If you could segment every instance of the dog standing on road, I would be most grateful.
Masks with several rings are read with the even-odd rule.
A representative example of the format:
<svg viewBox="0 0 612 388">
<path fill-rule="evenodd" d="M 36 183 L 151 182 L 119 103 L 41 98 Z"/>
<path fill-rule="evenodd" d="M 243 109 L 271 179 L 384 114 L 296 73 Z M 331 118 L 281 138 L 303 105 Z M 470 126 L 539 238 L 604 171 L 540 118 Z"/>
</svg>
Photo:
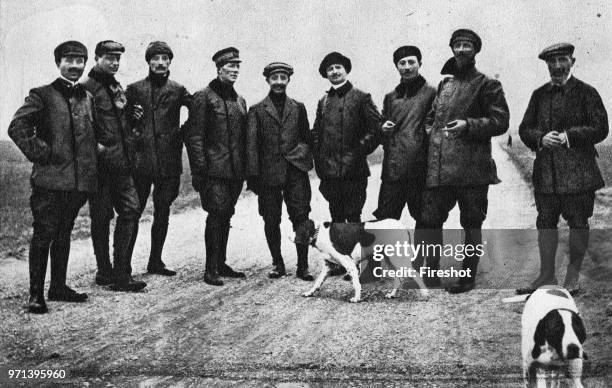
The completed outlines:
<svg viewBox="0 0 612 388">
<path fill-rule="evenodd" d="M 562 287 L 552 286 L 545 286 L 536 290 L 533 294 L 518 297 L 507 298 L 504 302 L 512 302 L 527 300 L 522 317 L 522 352 L 525 386 L 529 388 L 544 387 L 550 382 L 552 387 L 557 387 L 564 374 L 571 378 L 574 388 L 583 388 L 581 381 L 583 362 L 587 358 L 582 345 L 586 338 L 586 331 L 576 305 L 569 292 Z"/>
<path fill-rule="evenodd" d="M 345 268 L 350 276 L 356 294 L 349 301 L 354 303 L 361 301 L 361 285 L 359 279 L 359 264 L 369 258 L 362 255 L 363 251 L 371 247 L 377 242 L 376 234 L 367 231 L 372 230 L 399 230 L 406 231 L 406 227 L 398 221 L 392 219 L 371 222 L 334 224 L 328 222 L 319 223 L 309 220 L 290 237 L 290 241 L 310 244 L 326 255 L 324 268 L 318 276 L 312 288 L 302 296 L 310 297 L 319 289 L 331 271 L 330 263 L 338 264 Z M 394 298 L 402 283 L 402 278 L 395 276 L 394 281 L 394 289 L 386 294 L 386 298 Z M 385 256 L 383 261 L 393 270 L 398 270 L 401 266 L 397 259 Z M 412 277 L 419 286 L 423 296 L 428 296 L 428 291 L 417 270 L 417 276 Z"/>
</svg>

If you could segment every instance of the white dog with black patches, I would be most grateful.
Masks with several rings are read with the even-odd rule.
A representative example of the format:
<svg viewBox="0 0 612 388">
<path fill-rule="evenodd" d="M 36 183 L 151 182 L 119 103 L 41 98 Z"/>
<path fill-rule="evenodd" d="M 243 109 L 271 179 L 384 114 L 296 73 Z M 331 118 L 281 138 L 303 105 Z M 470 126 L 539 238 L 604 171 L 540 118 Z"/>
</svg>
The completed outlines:
<svg viewBox="0 0 612 388">
<path fill-rule="evenodd" d="M 569 292 L 562 287 L 554 286 L 545 286 L 538 289 L 531 295 L 525 295 L 505 299 L 504 302 L 527 301 L 523 311 L 522 320 L 522 352 L 525 386 L 530 388 L 551 386 L 558 387 L 561 379 L 568 375 L 574 388 L 583 388 L 581 381 L 583 360 L 587 358 L 582 345 L 586 338 L 586 331 L 575 303 Z"/>
<path fill-rule="evenodd" d="M 359 223 L 332 224 L 328 222 L 322 223 L 310 220 L 303 224 L 294 234 L 290 236 L 290 240 L 297 243 L 308 243 L 326 255 L 325 263 L 312 288 L 302 296 L 309 297 L 319 290 L 326 278 L 330 275 L 331 269 L 330 263 L 338 264 L 345 268 L 351 279 L 355 294 L 349 301 L 354 303 L 361 301 L 361 286 L 359 278 L 359 266 L 362 261 L 366 261 L 369 257 L 362 257 L 363 248 L 371 248 L 376 242 L 376 235 L 367 230 L 386 230 L 407 231 L 406 227 L 398 221 L 393 219 L 388 219 L 379 221 Z M 393 290 L 386 294 L 386 298 L 394 298 L 402 283 L 402 278 L 395 276 Z M 412 277 L 418 285 L 423 296 L 428 296 L 428 291 L 417 270 L 416 276 Z M 385 256 L 383 262 L 393 270 L 399 269 L 400 265 L 392 258 Z"/>
</svg>

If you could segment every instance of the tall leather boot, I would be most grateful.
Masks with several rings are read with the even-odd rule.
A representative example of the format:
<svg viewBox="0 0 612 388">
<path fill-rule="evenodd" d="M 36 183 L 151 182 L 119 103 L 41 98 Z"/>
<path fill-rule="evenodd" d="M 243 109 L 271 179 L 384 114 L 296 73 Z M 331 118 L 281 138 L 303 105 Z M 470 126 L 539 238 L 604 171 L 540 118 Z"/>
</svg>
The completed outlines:
<svg viewBox="0 0 612 388">
<path fill-rule="evenodd" d="M 306 244 L 296 244 L 297 258 L 297 266 L 296 277 L 297 277 L 305 281 L 312 281 L 314 280 L 313 276 L 309 273 L 308 268 L 308 254 L 309 246 Z"/>
<path fill-rule="evenodd" d="M 569 237 L 570 247 L 570 253 L 568 266 L 564 282 L 564 286 L 570 293 L 575 294 L 579 291 L 579 275 L 582 263 L 588 246 L 589 234 L 589 229 L 581 229 L 571 228 Z"/>
<path fill-rule="evenodd" d="M 447 288 L 447 291 L 452 294 L 464 293 L 470 291 L 475 288 L 477 271 L 479 260 L 479 256 L 475 254 L 466 255 L 462 263 L 462 269 L 465 270 L 468 276 L 460 278 L 457 284 Z M 482 243 L 482 233 L 481 229 L 465 229 L 465 236 L 464 245 L 476 246 Z"/>
<path fill-rule="evenodd" d="M 441 281 L 436 272 L 439 268 L 440 256 L 435 248 L 433 254 L 429 254 L 432 252 L 423 252 L 424 259 L 416 259 L 421 262 L 425 262 L 426 267 L 429 267 L 429 270 L 434 271 L 432 276 L 427 276 L 423 279 L 427 287 L 432 288 L 441 287 Z M 420 249 L 425 250 L 426 246 L 432 244 L 435 246 L 441 245 L 443 240 L 443 232 L 441 228 L 434 228 L 428 227 L 427 229 L 423 229 L 418 235 L 423 238 L 416 243 L 420 244 L 424 243 L 426 244 Z"/>
<path fill-rule="evenodd" d="M 558 229 L 540 229 L 538 232 L 538 243 L 540 258 L 540 275 L 526 288 L 521 288 L 516 290 L 516 294 L 531 294 L 538 288 L 544 285 L 557 285 L 557 280 L 555 276 L 555 261 L 558 242 Z"/>
<path fill-rule="evenodd" d="M 221 236 L 221 229 L 219 224 L 215 217 L 209 214 L 206 221 L 205 234 L 205 245 L 206 253 L 204 282 L 211 285 L 217 286 L 221 286 L 225 283 L 219 278 L 217 271 L 220 252 Z"/>
<path fill-rule="evenodd" d="M 97 265 L 96 284 L 101 285 L 107 285 L 112 284 L 113 280 L 112 267 L 110 260 L 109 246 L 110 226 L 110 220 L 101 219 L 101 217 L 91 216 L 91 236 Z"/>
<path fill-rule="evenodd" d="M 51 268 L 51 282 L 48 294 L 49 300 L 55 301 L 78 302 L 84 302 L 87 298 L 87 294 L 77 292 L 66 285 L 67 267 L 69 259 L 70 245 L 70 237 L 67 237 L 53 241 L 50 248 Z"/>
<path fill-rule="evenodd" d="M 218 265 L 217 270 L 219 275 L 223 277 L 238 278 L 246 278 L 245 272 L 236 271 L 226 264 L 227 256 L 227 246 L 231 227 L 229 218 L 221 223 L 221 231 L 219 245 L 219 254 Z"/>
<path fill-rule="evenodd" d="M 135 233 L 137 232 L 138 220 L 129 220 L 119 217 L 116 222 L 113 247 L 114 265 L 113 271 L 114 277 L 114 283 L 111 287 L 112 290 L 118 291 L 133 292 L 138 291 L 146 287 L 146 282 L 134 280 L 131 275 L 131 256 L 135 240 Z"/>
<path fill-rule="evenodd" d="M 34 236 L 30 242 L 29 259 L 30 287 L 30 295 L 28 305 L 28 310 L 30 313 L 41 314 L 48 312 L 44 297 L 44 285 L 50 244 L 38 241 Z"/>
<path fill-rule="evenodd" d="M 279 278 L 286 275 L 286 271 L 283 258 L 281 252 L 281 238 L 280 225 L 272 222 L 265 222 L 264 229 L 266 239 L 272 258 L 273 269 L 268 274 L 268 278 Z"/>
<path fill-rule="evenodd" d="M 171 270 L 166 267 L 162 260 L 162 253 L 168 229 L 168 219 L 170 210 L 169 207 L 162 209 L 155 209 L 153 223 L 151 229 L 151 249 L 147 268 L 147 272 L 167 276 L 172 276 L 176 275 L 176 271 Z"/>
</svg>

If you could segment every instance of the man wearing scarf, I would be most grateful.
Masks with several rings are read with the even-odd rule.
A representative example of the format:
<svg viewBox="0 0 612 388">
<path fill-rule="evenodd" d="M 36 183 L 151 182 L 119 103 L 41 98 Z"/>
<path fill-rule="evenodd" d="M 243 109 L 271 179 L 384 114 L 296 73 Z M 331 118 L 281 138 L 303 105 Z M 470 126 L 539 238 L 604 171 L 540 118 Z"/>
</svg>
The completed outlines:
<svg viewBox="0 0 612 388">
<path fill-rule="evenodd" d="M 313 166 L 312 156 L 310 148 L 310 129 L 304 104 L 288 97 L 286 93 L 287 86 L 293 73 L 293 69 L 290 65 L 280 62 L 273 62 L 264 68 L 263 74 L 270 87 L 269 95 L 260 102 L 249 109 L 247 139 L 247 171 L 249 188 L 258 195 L 259 214 L 264 218 L 264 229 L 274 268 L 268 275 L 271 279 L 287 275 L 281 251 L 281 235 L 280 228 L 283 199 L 286 205 L 294 230 L 299 229 L 308 218 L 310 211 L 311 190 L 308 172 Z M 314 278 L 308 272 L 308 244 L 296 244 L 297 254 L 297 278 L 311 282 Z"/>
<path fill-rule="evenodd" d="M 393 53 L 394 64 L 401 77 L 399 85 L 384 97 L 382 115 L 385 121 L 382 127 L 382 139 L 384 155 L 380 190 L 378 200 L 378 207 L 373 214 L 378 219 L 393 218 L 399 220 L 406 204 L 412 218 L 416 221 L 416 225 L 420 228 L 421 216 L 421 195 L 425 181 L 427 146 L 427 136 L 425 132 L 425 120 L 436 94 L 436 89 L 428 83 L 419 73 L 422 55 L 416 46 L 402 46 Z"/>
<path fill-rule="evenodd" d="M 481 226 L 486 217 L 488 185 L 500 182 L 497 176 L 495 164 L 491 155 L 491 138 L 505 133 L 509 125 L 509 111 L 500 82 L 485 75 L 475 68 L 475 56 L 481 49 L 481 38 L 474 32 L 467 29 L 459 29 L 453 33 L 449 43 L 454 56 L 446 62 L 441 73 L 452 75 L 441 81 L 431 110 L 426 121 L 426 130 L 429 135 L 429 140 L 426 185 L 422 201 L 422 226 L 427 230 L 429 243 L 442 244 L 442 228 L 451 209 L 458 203 L 460 212 L 460 223 L 465 232 L 465 244 L 476 245 L 482 242 Z M 459 279 L 457 283 L 446 288 L 451 293 L 462 293 L 474 289 L 479 256 L 472 254 L 466 256 L 462 263 L 463 269 L 470 274 Z M 439 255 L 427 256 L 427 264 L 433 271 L 439 268 Z M 428 285 L 435 286 L 440 285 L 440 278 L 428 278 Z"/>
<path fill-rule="evenodd" d="M 538 213 L 536 221 L 540 259 L 540 275 L 526 288 L 518 289 L 517 294 L 530 293 L 542 285 L 558 284 L 555 274 L 555 259 L 559 237 L 557 227 L 560 214 L 567 220 L 570 229 L 569 240 L 569 262 L 563 286 L 573 295 L 579 291 L 579 274 L 589 239 L 589 219 L 593 214 L 595 191 L 604 187 L 604 182 L 596 160 L 597 152 L 594 145 L 607 138 L 609 130 L 607 113 L 601 98 L 596 89 L 572 75 L 574 46 L 568 43 L 559 43 L 544 49 L 538 57 L 547 64 L 551 80 L 533 92 L 523 119 L 519 127 L 519 134 L 524 144 L 536 153 L 533 171 L 533 181 L 535 201 Z"/>
<path fill-rule="evenodd" d="M 146 283 L 134 280 L 131 275 L 131 261 L 140 215 L 138 196 L 132 175 L 132 162 L 128 148 L 131 141 L 131 132 L 125 115 L 126 97 L 124 91 L 113 75 L 118 71 L 121 55 L 125 50 L 122 44 L 109 40 L 97 43 L 95 51 L 96 63 L 82 83 L 95 98 L 97 121 L 98 125 L 97 132 L 99 168 L 99 190 L 89 198 L 91 223 L 91 233 L 98 270 L 95 282 L 100 285 L 111 285 L 111 289 L 118 291 L 138 291 L 146 287 Z M 114 215 L 113 208 L 118 214 L 114 232 L 113 268 L 110 263 L 109 246 L 110 222 Z"/>
<path fill-rule="evenodd" d="M 208 86 L 194 94 L 192 106 L 185 128 L 185 141 L 191 169 L 193 188 L 199 192 L 203 209 L 208 212 L 205 231 L 206 263 L 204 281 L 211 285 L 220 286 L 224 283 L 218 276 L 244 278 L 245 274 L 234 270 L 226 264 L 226 251 L 230 228 L 230 221 L 235 211 L 235 207 L 245 179 L 247 106 L 245 100 L 237 94 L 233 86 L 238 76 L 240 65 L 239 51 L 232 46 L 215 53 L 212 58 L 217 68 L 217 76 Z"/>
<path fill-rule="evenodd" d="M 151 247 L 147 269 L 148 273 L 172 277 L 176 272 L 167 268 L 162 260 L 162 251 L 168 229 L 170 207 L 179 194 L 180 178 L 182 171 L 182 152 L 183 144 L 180 126 L 180 110 L 182 106 L 189 108 L 191 104 L 191 96 L 181 84 L 169 79 L 169 67 L 173 59 L 173 53 L 167 42 L 155 41 L 149 44 L 145 52 L 145 59 L 149 66 L 149 73 L 147 77 L 128 86 L 126 90 L 128 115 L 135 137 L 133 147 L 134 170 L 133 175 L 140 203 L 140 211 L 143 212 L 153 186 L 154 217 L 151 229 Z"/>
<path fill-rule="evenodd" d="M 78 41 L 68 41 L 58 45 L 54 51 L 55 62 L 61 75 L 50 84 L 31 90 L 23 105 L 15 114 L 9 126 L 8 134 L 33 165 L 31 179 L 32 191 L 30 202 L 33 218 L 33 234 L 30 242 L 29 257 L 30 291 L 28 312 L 40 314 L 48 312 L 43 292 L 49 253 L 51 258 L 51 281 L 48 293 L 49 300 L 75 302 L 85 302 L 87 294 L 77 292 L 66 285 L 67 268 L 70 250 L 71 234 L 79 210 L 86 202 L 88 194 L 97 190 L 97 166 L 96 143 L 94 127 L 93 98 L 77 81 L 83 73 L 88 56 L 86 47 Z"/>
</svg>

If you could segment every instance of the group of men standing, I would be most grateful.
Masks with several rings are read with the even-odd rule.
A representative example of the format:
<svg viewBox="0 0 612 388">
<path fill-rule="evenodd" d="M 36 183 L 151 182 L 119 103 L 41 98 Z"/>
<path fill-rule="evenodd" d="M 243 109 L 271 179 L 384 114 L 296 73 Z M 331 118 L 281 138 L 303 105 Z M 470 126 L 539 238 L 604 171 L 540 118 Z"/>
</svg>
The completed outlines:
<svg viewBox="0 0 612 388">
<path fill-rule="evenodd" d="M 366 196 L 367 178 L 370 174 L 366 158 L 382 142 L 384 153 L 382 180 L 375 217 L 399 219 L 405 205 L 416 222 L 417 236 L 430 243 L 442 243 L 442 228 L 451 209 L 458 203 L 467 243 L 475 245 L 482 241 L 481 228 L 487 213 L 488 186 L 499 182 L 491 152 L 491 138 L 505 133 L 509 124 L 509 111 L 500 82 L 475 69 L 475 57 L 483 45 L 479 36 L 469 29 L 455 30 L 449 42 L 453 55 L 440 72 L 446 76 L 436 90 L 419 73 L 423 56 L 416 46 L 402 46 L 393 53 L 393 62 L 400 75 L 400 83 L 384 98 L 382 116 L 368 94 L 354 87 L 347 79 L 352 67 L 351 60 L 337 51 L 326 55 L 318 71 L 332 86 L 319 101 L 312 131 L 304 104 L 287 96 L 286 89 L 295 70 L 287 63 L 273 61 L 262 72 L 271 88 L 267 97 L 250 108 L 234 88 L 240 69 L 239 51 L 232 47 L 218 51 L 212 58 L 218 75 L 192 97 L 183 86 L 169 79 L 173 51 L 165 42 L 151 42 L 145 53 L 150 75 L 123 90 L 114 77 L 125 49 L 119 42 L 102 41 L 95 48 L 95 66 L 79 84 L 88 56 L 86 47 L 77 41 L 63 42 L 53 52 L 61 76 L 49 85 L 33 89 L 9 126 L 9 135 L 33 164 L 31 205 L 34 218 L 34 232 L 30 246 L 30 312 L 43 313 L 47 311 L 43 292 L 47 258 L 51 254 L 50 300 L 82 302 L 88 297 L 66 286 L 66 271 L 70 246 L 70 234 L 78 211 L 89 198 L 92 240 L 98 268 L 96 283 L 118 291 L 139 291 L 147 285 L 132 278 L 131 258 L 138 229 L 138 221 L 153 187 L 154 214 L 148 272 L 168 276 L 177 274 L 163 265 L 162 254 L 171 205 L 179 194 L 183 142 L 187 148 L 193 185 L 207 214 L 205 233 L 206 261 L 204 281 L 214 286 L 224 285 L 220 277 L 246 277 L 225 263 L 230 224 L 244 181 L 256 195 L 273 266 L 268 277 L 277 278 L 288 275 L 281 252 L 280 224 L 284 200 L 294 230 L 305 227 L 310 211 L 311 190 L 308 172 L 314 166 L 321 181 L 319 190 L 328 202 L 332 223 L 359 223 Z M 607 136 L 607 116 L 596 90 L 571 76 L 573 46 L 565 44 L 545 49 L 540 57 L 547 61 L 553 81 L 534 92 L 520 130 L 522 140 L 537 153 L 534 175 L 539 229 L 555 229 L 559 213 L 569 220 L 576 248 L 571 251 L 572 280 L 576 281 L 588 237 L 588 218 L 592 213 L 594 190 L 603 186 L 592 146 Z M 531 286 L 554 283 L 554 232 L 551 237 L 539 239 L 543 273 Z M 453 294 L 474 289 L 479 256 L 469 256 L 462 262 L 470 275 L 447 288 Z M 314 280 L 308 271 L 308 245 L 296 244 L 298 279 Z M 117 212 L 112 265 L 109 252 L 110 222 Z M 419 259 L 433 269 L 439 268 L 439 257 L 433 256 Z M 189 119 L 180 127 L 180 108 L 189 108 Z M 440 286 L 440 278 L 426 278 L 429 286 Z"/>
</svg>

